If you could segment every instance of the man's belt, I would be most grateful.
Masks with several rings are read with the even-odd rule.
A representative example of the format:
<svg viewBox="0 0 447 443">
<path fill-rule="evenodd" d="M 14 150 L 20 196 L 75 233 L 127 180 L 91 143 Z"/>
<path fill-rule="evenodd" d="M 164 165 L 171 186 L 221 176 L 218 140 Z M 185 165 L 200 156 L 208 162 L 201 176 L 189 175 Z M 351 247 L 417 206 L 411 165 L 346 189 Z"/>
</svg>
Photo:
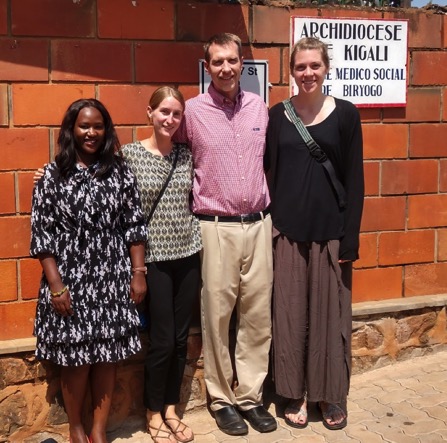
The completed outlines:
<svg viewBox="0 0 447 443">
<path fill-rule="evenodd" d="M 208 221 L 213 221 L 224 222 L 247 223 L 251 223 L 259 221 L 271 212 L 268 208 L 260 212 L 253 213 L 234 216 L 216 216 L 200 214 L 196 214 L 199 220 Z"/>
</svg>

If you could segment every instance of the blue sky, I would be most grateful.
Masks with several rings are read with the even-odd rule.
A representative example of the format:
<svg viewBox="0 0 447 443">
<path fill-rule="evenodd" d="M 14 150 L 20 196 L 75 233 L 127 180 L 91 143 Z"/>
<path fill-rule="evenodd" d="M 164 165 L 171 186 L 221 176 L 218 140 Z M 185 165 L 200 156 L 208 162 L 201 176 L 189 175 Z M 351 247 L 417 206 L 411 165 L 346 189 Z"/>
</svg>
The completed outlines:
<svg viewBox="0 0 447 443">
<path fill-rule="evenodd" d="M 411 5 L 413 7 L 420 7 L 424 6 L 430 2 L 430 0 L 412 0 Z M 432 0 L 431 4 L 436 4 L 440 6 L 447 6 L 447 0 Z"/>
</svg>

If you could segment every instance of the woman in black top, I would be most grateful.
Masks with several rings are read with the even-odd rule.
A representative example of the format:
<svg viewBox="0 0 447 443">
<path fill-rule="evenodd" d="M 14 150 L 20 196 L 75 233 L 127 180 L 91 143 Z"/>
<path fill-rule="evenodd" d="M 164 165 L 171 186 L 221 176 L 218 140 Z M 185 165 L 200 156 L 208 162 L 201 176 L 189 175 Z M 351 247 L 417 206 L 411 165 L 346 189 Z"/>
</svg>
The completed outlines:
<svg viewBox="0 0 447 443">
<path fill-rule="evenodd" d="M 270 110 L 265 163 L 272 202 L 271 209 L 274 231 L 273 361 L 276 392 L 290 400 L 285 412 L 285 420 L 291 427 L 304 428 L 307 424 L 307 401 L 317 402 L 322 413 L 324 425 L 329 429 L 342 429 L 347 423 L 346 399 L 349 388 L 350 369 L 351 311 L 351 286 L 352 262 L 358 258 L 359 234 L 364 192 L 363 172 L 362 137 L 359 113 L 352 103 L 323 94 L 322 85 L 329 68 L 329 58 L 326 45 L 315 38 L 304 38 L 295 45 L 291 53 L 290 69 L 300 93 L 290 99 L 293 109 L 302 121 L 313 138 L 327 155 L 346 194 L 346 204 L 342 203 L 326 170 L 311 154 L 306 144 L 287 114 L 283 103 L 277 104 Z"/>
</svg>

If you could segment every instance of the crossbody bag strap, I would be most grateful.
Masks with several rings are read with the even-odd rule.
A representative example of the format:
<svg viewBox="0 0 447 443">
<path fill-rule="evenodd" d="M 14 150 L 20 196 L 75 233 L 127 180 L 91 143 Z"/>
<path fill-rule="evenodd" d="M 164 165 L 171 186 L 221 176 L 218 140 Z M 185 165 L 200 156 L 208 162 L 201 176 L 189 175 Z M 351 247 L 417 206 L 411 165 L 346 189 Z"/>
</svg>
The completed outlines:
<svg viewBox="0 0 447 443">
<path fill-rule="evenodd" d="M 344 187 L 337 177 L 335 170 L 332 164 L 326 154 L 318 144 L 313 139 L 306 127 L 298 116 L 289 98 L 283 101 L 286 112 L 292 122 L 305 142 L 312 156 L 324 167 L 328 174 L 331 183 L 336 193 L 340 208 L 344 208 L 346 205 L 346 193 Z"/>
<path fill-rule="evenodd" d="M 177 163 L 179 153 L 179 149 L 175 149 L 174 158 L 172 166 L 170 171 L 157 197 L 152 206 L 149 214 L 146 221 L 149 223 L 161 198 L 165 191 L 171 179 Z"/>
</svg>

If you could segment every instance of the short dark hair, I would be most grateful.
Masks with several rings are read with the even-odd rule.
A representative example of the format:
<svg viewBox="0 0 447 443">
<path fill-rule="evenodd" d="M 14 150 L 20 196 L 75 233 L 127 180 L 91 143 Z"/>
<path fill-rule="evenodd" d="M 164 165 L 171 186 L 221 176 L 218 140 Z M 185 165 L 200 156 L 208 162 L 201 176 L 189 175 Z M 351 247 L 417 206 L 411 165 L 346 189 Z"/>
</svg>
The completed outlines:
<svg viewBox="0 0 447 443">
<path fill-rule="evenodd" d="M 56 164 L 62 177 L 66 177 L 76 164 L 76 151 L 77 147 L 74 135 L 74 126 L 80 111 L 85 108 L 96 108 L 101 114 L 103 119 L 105 130 L 104 142 L 98 153 L 98 158 L 100 166 L 95 176 L 100 177 L 108 173 L 115 162 L 121 162 L 121 157 L 119 151 L 120 143 L 110 115 L 104 105 L 99 101 L 93 98 L 87 99 L 79 99 L 72 103 L 68 108 L 63 118 L 57 142 L 58 143 L 59 151 L 55 158 Z"/>
<path fill-rule="evenodd" d="M 226 46 L 232 43 L 235 43 L 238 49 L 239 58 L 242 58 L 242 44 L 241 40 L 237 35 L 229 33 L 220 33 L 212 36 L 204 46 L 205 55 L 205 59 L 208 64 L 210 60 L 210 51 L 209 53 L 210 46 L 214 44 L 220 46 Z"/>
<path fill-rule="evenodd" d="M 320 51 L 323 63 L 329 71 L 330 65 L 330 60 L 328 50 L 328 46 L 323 42 L 317 38 L 313 37 L 305 37 L 296 42 L 292 49 L 290 60 L 290 70 L 292 74 L 294 66 L 294 60 L 297 52 L 304 50 L 316 50 Z"/>
</svg>

